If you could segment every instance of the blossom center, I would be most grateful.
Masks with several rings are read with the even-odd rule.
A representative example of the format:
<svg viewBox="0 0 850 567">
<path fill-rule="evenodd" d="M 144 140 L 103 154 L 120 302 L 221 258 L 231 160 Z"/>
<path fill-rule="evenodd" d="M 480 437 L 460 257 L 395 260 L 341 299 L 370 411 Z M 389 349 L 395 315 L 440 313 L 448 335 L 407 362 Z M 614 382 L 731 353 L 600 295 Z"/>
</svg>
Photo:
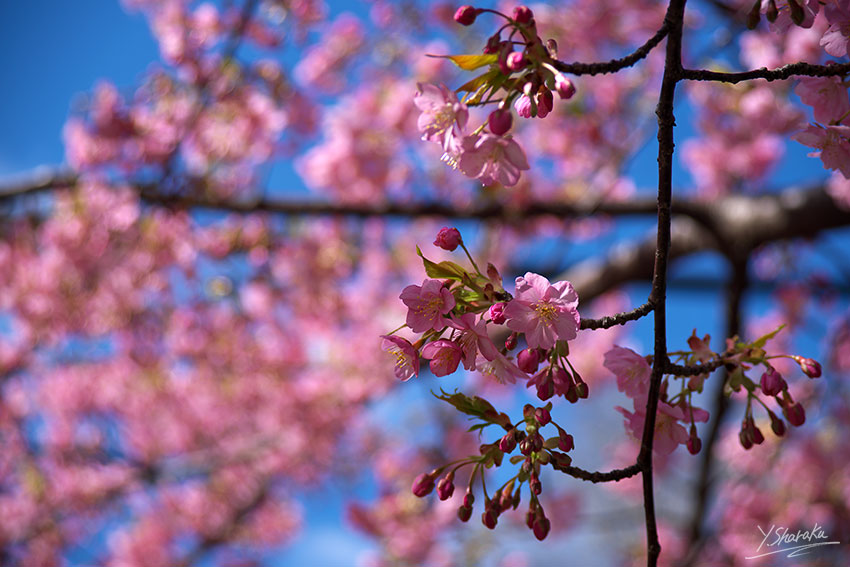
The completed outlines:
<svg viewBox="0 0 850 567">
<path fill-rule="evenodd" d="M 433 317 L 438 314 L 443 303 L 442 297 L 438 296 L 434 296 L 417 306 L 414 311 L 419 315 L 426 317 Z"/>
<path fill-rule="evenodd" d="M 551 322 L 557 318 L 558 312 L 556 307 L 547 302 L 538 302 L 532 306 L 538 316 L 538 318 L 547 323 Z"/>
</svg>

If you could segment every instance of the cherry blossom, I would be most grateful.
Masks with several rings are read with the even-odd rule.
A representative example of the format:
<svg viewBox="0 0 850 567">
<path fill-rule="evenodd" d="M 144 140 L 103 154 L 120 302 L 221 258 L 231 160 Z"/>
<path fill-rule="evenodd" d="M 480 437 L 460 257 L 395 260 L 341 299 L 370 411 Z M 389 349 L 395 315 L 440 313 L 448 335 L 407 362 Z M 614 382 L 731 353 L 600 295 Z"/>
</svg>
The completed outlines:
<svg viewBox="0 0 850 567">
<path fill-rule="evenodd" d="M 505 307 L 506 325 L 513 330 L 524 333 L 529 347 L 551 349 L 557 340 L 569 341 L 575 338 L 579 327 L 580 317 L 577 310 L 578 297 L 570 282 L 563 281 L 552 284 L 543 276 L 529 272 L 516 280 L 516 297 Z"/>
</svg>

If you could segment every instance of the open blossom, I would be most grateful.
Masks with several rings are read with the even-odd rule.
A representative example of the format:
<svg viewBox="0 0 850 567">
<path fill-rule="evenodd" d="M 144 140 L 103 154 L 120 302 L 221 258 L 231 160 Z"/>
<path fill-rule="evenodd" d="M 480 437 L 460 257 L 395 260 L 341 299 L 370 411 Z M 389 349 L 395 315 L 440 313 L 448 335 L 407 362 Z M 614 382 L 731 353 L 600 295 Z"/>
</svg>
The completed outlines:
<svg viewBox="0 0 850 567">
<path fill-rule="evenodd" d="M 517 367 L 515 363 L 499 352 L 495 350 L 495 357 L 490 361 L 481 354 L 476 361 L 476 368 L 483 374 L 493 376 L 500 384 L 509 383 L 515 383 L 517 378 L 528 378 L 528 376 Z"/>
<path fill-rule="evenodd" d="M 812 107 L 815 121 L 826 124 L 832 121 L 841 119 L 850 112 L 850 98 L 848 98 L 847 88 L 839 77 L 802 77 L 794 90 L 803 103 Z"/>
<path fill-rule="evenodd" d="M 580 317 L 577 309 L 578 297 L 572 285 L 566 281 L 557 282 L 553 285 L 543 276 L 529 272 L 516 280 L 516 297 L 505 307 L 505 315 L 508 319 L 507 326 L 514 331 L 525 333 L 526 341 L 530 348 L 551 349 L 557 340 L 571 340 L 576 337 L 580 322 Z"/>
<path fill-rule="evenodd" d="M 431 359 L 430 366 L 431 372 L 438 377 L 449 375 L 456 371 L 461 359 L 463 352 L 458 344 L 453 341 L 441 339 L 425 345 L 422 350 L 422 356 L 427 359 Z"/>
<path fill-rule="evenodd" d="M 476 370 L 476 359 L 479 352 L 488 361 L 494 360 L 499 353 L 486 330 L 486 322 L 482 319 L 475 323 L 475 314 L 467 313 L 458 318 L 451 318 L 450 326 L 460 331 L 460 335 L 456 340 L 462 351 L 462 360 L 465 370 Z"/>
<path fill-rule="evenodd" d="M 396 356 L 396 362 L 394 370 L 395 376 L 401 380 L 406 381 L 419 374 L 419 355 L 413 345 L 405 339 L 392 335 L 382 335 L 382 349 Z"/>
<path fill-rule="evenodd" d="M 809 125 L 807 129 L 792 138 L 807 146 L 819 149 L 821 152 L 814 152 L 808 155 L 814 157 L 820 156 L 823 163 L 826 168 L 840 171 L 846 178 L 850 178 L 850 126 L 836 125 L 823 126 L 817 125 Z"/>
<path fill-rule="evenodd" d="M 826 16 L 830 26 L 820 39 L 820 44 L 828 54 L 837 57 L 842 57 L 848 54 L 848 40 L 850 40 L 850 4 L 845 0 L 841 0 L 828 3 L 824 8 Z"/>
<path fill-rule="evenodd" d="M 420 82 L 417 86 L 418 91 L 414 99 L 414 103 L 422 112 L 418 119 L 418 128 L 422 134 L 422 140 L 437 142 L 442 146 L 447 155 L 455 156 L 459 153 L 462 138 L 468 119 L 468 108 L 458 100 L 456 94 L 444 85 L 424 84 Z"/>
<path fill-rule="evenodd" d="M 660 455 L 667 455 L 673 452 L 679 444 L 686 444 L 689 438 L 687 431 L 679 422 L 689 420 L 688 416 L 680 407 L 672 406 L 663 402 L 659 402 L 655 425 L 655 430 L 653 446 L 653 451 Z M 634 412 L 630 412 L 619 406 L 615 407 L 625 418 L 624 424 L 627 431 L 637 440 L 642 439 L 644 424 L 646 416 L 646 396 L 634 398 Z"/>
<path fill-rule="evenodd" d="M 439 330 L 447 326 L 449 322 L 443 315 L 449 313 L 454 307 L 456 302 L 450 291 L 438 280 L 432 279 L 425 279 L 422 286 L 412 285 L 405 287 L 399 297 L 408 308 L 406 323 L 414 332 L 421 333 L 432 329 Z"/>
<path fill-rule="evenodd" d="M 648 392 L 650 380 L 651 368 L 646 359 L 630 349 L 615 345 L 612 349 L 605 353 L 603 366 L 613 373 L 616 377 L 618 390 L 625 393 L 630 398 L 645 396 Z"/>
<path fill-rule="evenodd" d="M 497 136 L 486 132 L 476 136 L 468 136 L 463 140 L 462 149 L 458 162 L 458 167 L 465 176 L 480 179 L 483 184 L 487 185 L 498 182 L 507 187 L 515 185 L 519 180 L 521 171 L 530 169 L 525 153 L 516 141 L 510 136 Z"/>
</svg>

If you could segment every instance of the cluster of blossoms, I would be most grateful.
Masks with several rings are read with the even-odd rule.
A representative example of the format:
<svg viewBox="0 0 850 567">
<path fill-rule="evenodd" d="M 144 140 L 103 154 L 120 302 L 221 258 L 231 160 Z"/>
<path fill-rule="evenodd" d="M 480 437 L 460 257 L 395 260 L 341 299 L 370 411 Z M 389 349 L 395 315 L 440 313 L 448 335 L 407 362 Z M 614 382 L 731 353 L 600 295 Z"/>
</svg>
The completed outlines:
<svg viewBox="0 0 850 567">
<path fill-rule="evenodd" d="M 455 20 L 462 25 L 471 25 L 479 14 L 490 11 L 508 21 L 488 39 L 482 55 L 455 55 L 446 57 L 466 71 L 487 67 L 487 71 L 452 92 L 445 85 L 419 84 L 414 104 L 422 111 L 417 124 L 424 140 L 439 143 L 444 151 L 443 160 L 460 170 L 466 176 L 479 179 L 485 186 L 498 182 L 507 187 L 518 184 L 521 171 L 530 169 L 525 153 L 509 133 L 513 125 L 512 104 L 519 116 L 545 118 L 553 109 L 555 92 L 562 99 L 570 99 L 575 93 L 574 84 L 553 66 L 558 48 L 553 39 L 545 43 L 538 35 L 532 11 L 526 6 L 515 7 L 512 17 L 493 10 L 463 6 L 455 13 Z M 482 106 L 498 102 L 498 107 L 489 114 L 486 121 L 467 134 L 470 106 Z M 502 38 L 501 33 L 509 29 L 507 40 Z M 459 101 L 456 92 L 467 92 Z M 517 45 L 523 46 L 522 51 L 514 51 Z"/>
<path fill-rule="evenodd" d="M 396 335 L 383 335 L 383 347 L 397 356 L 395 375 L 404 381 L 418 374 L 420 356 L 430 360 L 430 369 L 435 376 L 445 376 L 456 371 L 461 364 L 467 370 L 476 370 L 492 376 L 502 383 L 526 379 L 529 387 L 536 386 L 539 397 L 544 401 L 556 393 L 574 400 L 587 397 L 587 386 L 569 363 L 567 341 L 575 339 L 579 328 L 578 297 L 570 282 L 563 281 L 552 284 L 545 277 L 530 272 L 516 279 L 516 291 L 513 297 L 505 291 L 498 270 L 491 263 L 484 275 L 468 252 L 456 228 L 442 228 L 434 244 L 447 250 L 455 250 L 459 245 L 466 252 L 475 269 L 472 273 L 454 262 L 435 263 L 423 257 L 427 278 L 421 285 L 406 286 L 399 297 L 407 307 L 406 326 L 422 336 L 413 343 Z M 501 349 L 491 339 L 488 329 L 489 325 L 505 325 L 511 332 Z M 507 354 L 517 347 L 521 334 L 528 346 L 514 357 Z M 540 363 L 548 360 L 547 368 L 537 373 Z"/>
<path fill-rule="evenodd" d="M 764 441 L 764 437 L 756 425 L 752 413 L 752 401 L 756 401 L 764 407 L 768 415 L 773 432 L 781 437 L 786 431 L 784 422 L 760 398 L 758 392 L 765 396 L 774 397 L 782 413 L 791 425 L 800 426 L 805 422 L 805 411 L 800 403 L 794 401 L 782 376 L 768 361 L 778 358 L 788 358 L 799 364 L 804 374 L 812 378 L 821 376 L 821 367 L 817 361 L 797 355 L 780 354 L 768 356 L 764 349 L 767 342 L 777 334 L 778 330 L 750 343 L 739 342 L 736 337 L 727 340 L 727 348 L 722 354 L 716 354 L 709 347 L 710 337 L 706 334 L 702 339 L 694 332 L 687 342 L 692 350 L 670 353 L 687 364 L 723 365 L 729 374 L 728 386 L 733 392 L 747 391 L 747 401 L 745 414 L 740 433 L 740 441 L 745 450 Z M 654 451 L 663 455 L 671 453 L 680 444 L 685 444 L 692 455 L 700 451 L 702 444 L 697 432 L 696 422 L 708 422 L 709 413 L 691 404 L 693 393 L 702 393 L 704 381 L 709 376 L 707 372 L 691 376 L 667 376 L 662 383 L 656 421 Z M 616 376 L 618 389 L 634 401 L 634 413 L 620 407 L 615 408 L 626 417 L 625 425 L 633 437 L 640 439 L 643 431 L 651 371 L 649 361 L 630 349 L 616 346 L 605 354 L 604 365 Z M 744 374 L 755 366 L 763 366 L 764 370 L 759 381 L 755 382 Z M 673 384 L 680 382 L 677 393 L 673 393 Z"/>
</svg>

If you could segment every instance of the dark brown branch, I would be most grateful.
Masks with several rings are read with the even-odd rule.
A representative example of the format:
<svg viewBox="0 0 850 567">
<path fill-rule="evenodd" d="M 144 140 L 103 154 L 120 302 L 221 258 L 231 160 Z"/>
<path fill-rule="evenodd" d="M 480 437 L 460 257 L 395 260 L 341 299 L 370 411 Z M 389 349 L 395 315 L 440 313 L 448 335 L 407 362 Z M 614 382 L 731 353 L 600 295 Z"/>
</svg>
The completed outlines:
<svg viewBox="0 0 850 567">
<path fill-rule="evenodd" d="M 755 79 L 764 79 L 768 81 L 784 80 L 794 76 L 824 77 L 829 76 L 842 76 L 850 73 L 850 63 L 831 65 L 818 65 L 802 62 L 798 62 L 774 69 L 763 68 L 734 73 L 718 72 L 703 69 L 699 70 L 686 69 L 682 70 L 682 78 L 687 80 L 702 81 L 715 81 L 734 84 Z"/>
<path fill-rule="evenodd" d="M 566 474 L 578 479 L 594 483 L 615 482 L 635 476 L 640 473 L 640 469 L 637 464 L 634 464 L 622 469 L 616 469 L 606 472 L 592 472 L 576 467 L 570 466 L 558 469 Z"/>
<path fill-rule="evenodd" d="M 576 62 L 570 63 L 556 62 L 552 65 L 559 71 L 575 75 L 591 75 L 613 73 L 625 68 L 630 67 L 646 57 L 651 51 L 655 47 L 667 36 L 669 29 L 669 21 L 665 19 L 658 31 L 646 42 L 629 55 L 619 59 L 613 59 L 607 62 L 585 63 Z"/>
<path fill-rule="evenodd" d="M 640 452 L 636 461 L 642 472 L 647 546 L 647 567 L 656 567 L 661 550 L 655 514 L 652 457 L 656 415 L 664 369 L 667 361 L 666 304 L 667 273 L 671 243 L 672 201 L 672 175 L 674 144 L 674 100 L 676 86 L 681 77 L 682 31 L 686 0 L 671 0 L 665 18 L 669 32 L 667 40 L 664 73 L 656 112 L 658 119 L 658 222 L 652 285 L 649 300 L 654 306 L 654 357 Z"/>
<path fill-rule="evenodd" d="M 679 376 L 695 376 L 713 372 L 725 364 L 722 360 L 716 360 L 707 363 L 690 366 L 685 366 L 669 363 L 665 366 L 664 373 Z"/>
<path fill-rule="evenodd" d="M 637 320 L 651 312 L 653 309 L 653 305 L 651 301 L 647 301 L 646 303 L 630 311 L 620 313 L 610 316 L 603 317 L 598 319 L 581 319 L 580 329 L 606 329 L 618 325 L 623 325 L 627 322 Z"/>
</svg>

